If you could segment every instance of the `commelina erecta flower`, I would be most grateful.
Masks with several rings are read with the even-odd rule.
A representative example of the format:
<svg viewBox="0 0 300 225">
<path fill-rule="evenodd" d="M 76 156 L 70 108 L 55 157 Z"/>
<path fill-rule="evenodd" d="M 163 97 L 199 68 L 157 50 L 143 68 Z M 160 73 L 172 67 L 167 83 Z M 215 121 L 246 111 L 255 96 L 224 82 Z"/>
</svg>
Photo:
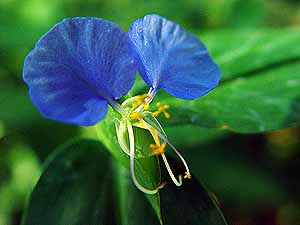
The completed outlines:
<svg viewBox="0 0 300 225">
<path fill-rule="evenodd" d="M 34 48 L 26 57 L 23 69 L 23 78 L 28 86 L 31 99 L 34 104 L 45 117 L 58 121 L 83 126 L 89 126 L 94 125 L 105 117 L 109 105 L 120 115 L 115 122 L 118 140 L 123 151 L 130 156 L 130 168 L 132 179 L 137 188 L 148 194 L 155 194 L 164 184 L 152 189 L 142 186 L 135 177 L 134 159 L 141 156 L 136 154 L 134 127 L 149 131 L 153 138 L 153 142 L 142 155 L 160 155 L 174 183 L 180 187 L 183 178 L 191 179 L 191 175 L 187 163 L 175 147 L 171 144 L 156 117 L 161 114 L 167 119 L 172 118 L 168 111 L 169 106 L 158 102 L 156 111 L 150 112 L 150 105 L 157 92 L 161 89 L 178 98 L 191 100 L 203 96 L 218 85 L 221 72 L 210 56 L 204 44 L 194 35 L 186 31 L 177 24 L 158 15 L 148 15 L 134 22 L 127 33 L 122 30 L 115 24 L 103 19 L 88 17 L 80 17 L 65 19 L 51 28 L 37 43 Z M 148 93 L 128 98 L 121 105 L 117 100 L 124 96 L 131 88 L 134 82 L 137 70 L 150 88 Z M 179 157 L 186 169 L 185 173 L 176 177 L 171 169 L 164 153 L 167 145 L 171 147 Z"/>
</svg>

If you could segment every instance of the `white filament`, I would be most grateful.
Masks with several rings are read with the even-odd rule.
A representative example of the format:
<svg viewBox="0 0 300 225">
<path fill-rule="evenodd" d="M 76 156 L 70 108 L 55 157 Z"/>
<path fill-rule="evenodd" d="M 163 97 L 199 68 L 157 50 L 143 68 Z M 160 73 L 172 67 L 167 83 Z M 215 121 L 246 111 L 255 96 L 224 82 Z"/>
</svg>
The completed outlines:
<svg viewBox="0 0 300 225">
<path fill-rule="evenodd" d="M 148 189 L 142 186 L 137 180 L 135 176 L 134 164 L 135 160 L 135 150 L 134 135 L 132 126 L 129 121 L 127 124 L 129 138 L 130 150 L 130 170 L 132 179 L 136 187 L 143 192 L 147 194 L 155 194 L 157 193 L 159 189 L 160 189 L 165 185 L 161 185 L 154 189 Z"/>
</svg>

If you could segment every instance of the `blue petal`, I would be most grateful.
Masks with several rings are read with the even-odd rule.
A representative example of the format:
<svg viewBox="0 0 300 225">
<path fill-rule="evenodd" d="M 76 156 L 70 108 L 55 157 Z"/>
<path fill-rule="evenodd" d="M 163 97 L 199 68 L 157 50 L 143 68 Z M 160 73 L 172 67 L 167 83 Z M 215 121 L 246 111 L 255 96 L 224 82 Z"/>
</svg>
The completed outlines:
<svg viewBox="0 0 300 225">
<path fill-rule="evenodd" d="M 201 96 L 207 93 L 218 85 L 219 80 L 221 73 L 218 67 L 211 58 L 206 48 L 200 40 L 194 35 L 189 33 L 176 24 L 158 15 L 148 15 L 141 19 L 135 21 L 131 26 L 129 34 L 132 43 L 133 54 L 138 64 L 139 71 L 147 84 L 157 90 L 161 88 L 176 97 L 186 99 L 193 99 Z"/>
<path fill-rule="evenodd" d="M 132 59 L 129 55 L 129 40 L 128 35 L 115 24 L 105 20 L 96 18 L 73 18 L 67 19 L 56 25 L 38 41 L 35 47 L 26 58 L 23 69 L 23 77 L 30 89 L 30 95 L 33 102 L 43 115 L 49 118 L 60 121 L 80 125 L 92 125 L 96 123 L 104 117 L 107 111 L 107 106 L 108 102 L 113 101 L 121 97 L 128 92 L 134 82 L 136 70 Z"/>
</svg>

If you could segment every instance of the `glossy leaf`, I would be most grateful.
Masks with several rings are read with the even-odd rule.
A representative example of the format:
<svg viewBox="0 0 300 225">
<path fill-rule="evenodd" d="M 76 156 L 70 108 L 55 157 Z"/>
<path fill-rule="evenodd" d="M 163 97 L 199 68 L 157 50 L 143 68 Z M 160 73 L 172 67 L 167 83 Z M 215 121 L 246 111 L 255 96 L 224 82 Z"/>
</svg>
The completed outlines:
<svg viewBox="0 0 300 225">
<path fill-rule="evenodd" d="M 209 95 L 195 101 L 186 101 L 175 99 L 171 97 L 164 98 L 164 101 L 172 106 L 171 112 L 173 116 L 171 120 L 167 121 L 170 124 L 192 124 L 207 127 L 214 127 L 232 130 L 236 132 L 248 133 L 255 132 L 261 132 L 300 125 L 300 109 L 299 105 L 300 95 L 300 63 L 294 63 L 296 64 L 286 65 L 279 68 L 264 72 L 259 73 L 252 77 L 240 78 L 230 82 L 225 83 Z"/>
<path fill-rule="evenodd" d="M 138 221 L 146 220 L 155 222 L 159 224 L 157 217 L 153 208 L 145 196 L 133 185 L 127 168 L 123 166 L 119 165 L 117 161 L 112 162 L 110 156 L 105 152 L 105 147 L 98 142 L 89 140 L 77 140 L 63 146 L 52 155 L 46 164 L 44 171 L 32 194 L 25 217 L 24 216 L 23 225 L 32 224 L 45 224 L 70 225 L 74 224 L 78 225 L 87 224 L 91 225 L 95 224 L 128 224 L 123 221 L 123 215 L 130 220 L 130 224 L 136 225 L 140 224 Z M 133 194 L 134 198 L 129 202 L 116 201 L 115 195 L 123 194 L 125 198 L 130 198 L 130 193 L 124 192 L 127 186 Z M 124 172 L 122 174 L 116 167 L 112 168 L 112 164 L 121 166 Z M 130 204 L 130 207 L 124 207 L 124 204 Z M 123 175 L 126 177 L 126 185 L 124 182 Z M 131 204 L 134 200 L 137 204 Z M 132 209 L 133 215 L 128 209 Z M 121 218 L 118 217 L 120 212 Z M 122 194 L 120 189 L 118 188 L 122 188 Z"/>
<path fill-rule="evenodd" d="M 161 191 L 161 201 L 162 219 L 161 224 L 168 225 L 227 225 L 227 224 L 214 199 L 196 179 L 193 179 L 187 182 L 184 182 L 183 186 L 179 187 L 175 186 L 170 179 L 166 186 Z M 130 185 L 130 177 L 127 170 L 122 167 L 118 167 L 119 179 L 118 187 L 119 199 L 121 207 L 121 212 L 122 224 L 129 224 L 136 225 L 140 224 L 151 225 L 159 225 L 158 221 L 154 221 L 151 216 L 152 213 L 147 206 L 143 197 L 143 195 Z M 139 214 L 138 209 L 142 209 L 142 215 Z M 167 173 L 164 175 L 166 180 L 168 176 Z M 149 215 L 149 220 L 146 216 Z"/>
<path fill-rule="evenodd" d="M 206 189 L 192 174 L 192 180 L 184 180 L 183 185 L 180 187 L 175 186 L 170 180 L 165 188 L 161 190 L 161 200 L 163 220 L 164 224 L 169 225 L 169 224 L 176 225 L 228 225 L 224 217 L 214 196 L 209 192 Z M 174 159 L 171 164 L 174 171 L 182 171 L 182 169 L 177 162 Z M 169 177 L 165 170 L 163 174 L 165 177 Z"/>
<path fill-rule="evenodd" d="M 54 153 L 46 164 L 44 171 L 33 192 L 23 221 L 23 225 L 41 224 L 46 225 L 78 225 L 87 224 L 91 225 L 102 224 L 112 225 L 114 211 L 110 209 L 112 201 L 112 185 L 111 166 L 108 155 L 104 150 L 102 145 L 94 141 L 76 141 L 63 146 Z"/>
</svg>

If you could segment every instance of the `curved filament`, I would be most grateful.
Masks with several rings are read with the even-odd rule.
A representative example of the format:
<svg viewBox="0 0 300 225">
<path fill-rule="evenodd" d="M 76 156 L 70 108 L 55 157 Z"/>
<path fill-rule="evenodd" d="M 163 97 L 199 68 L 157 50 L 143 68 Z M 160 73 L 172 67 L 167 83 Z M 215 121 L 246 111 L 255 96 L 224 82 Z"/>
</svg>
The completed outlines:
<svg viewBox="0 0 300 225">
<path fill-rule="evenodd" d="M 142 124 L 140 124 L 142 128 L 149 130 L 157 146 L 160 146 L 160 140 L 159 138 L 161 134 L 159 131 L 152 126 L 147 123 L 146 121 L 142 120 Z M 182 175 L 179 175 L 177 180 L 172 170 L 164 153 L 161 154 L 161 155 L 167 170 L 173 182 L 176 186 L 181 186 L 182 184 Z M 168 145 L 169 143 L 165 141 Z M 186 171 L 189 173 L 189 170 Z M 183 158 L 182 155 L 181 157 Z"/>
<path fill-rule="evenodd" d="M 176 180 L 178 179 L 176 179 L 172 170 L 170 167 L 166 157 L 164 153 L 161 154 L 161 155 L 167 170 L 173 182 L 176 186 L 181 186 L 182 184 L 182 175 L 179 175 L 178 177 L 179 181 Z"/>
<path fill-rule="evenodd" d="M 159 189 L 163 188 L 164 184 L 158 186 L 157 188 L 153 189 L 148 189 L 142 186 L 137 180 L 135 174 L 134 166 L 135 158 L 135 152 L 134 135 L 132 125 L 129 123 L 127 123 L 128 133 L 129 137 L 130 151 L 130 171 L 132 179 L 136 187 L 143 192 L 147 194 L 155 194 L 157 193 Z"/>
<path fill-rule="evenodd" d="M 184 158 L 171 142 L 168 139 L 168 138 L 156 129 L 150 124 L 145 121 L 144 122 L 145 127 L 147 127 L 150 131 L 150 129 L 154 129 L 157 133 L 157 134 L 159 137 L 160 138 L 169 145 L 179 158 L 182 162 L 186 170 L 186 175 L 189 179 L 190 177 L 190 171 L 188 166 Z"/>
</svg>

